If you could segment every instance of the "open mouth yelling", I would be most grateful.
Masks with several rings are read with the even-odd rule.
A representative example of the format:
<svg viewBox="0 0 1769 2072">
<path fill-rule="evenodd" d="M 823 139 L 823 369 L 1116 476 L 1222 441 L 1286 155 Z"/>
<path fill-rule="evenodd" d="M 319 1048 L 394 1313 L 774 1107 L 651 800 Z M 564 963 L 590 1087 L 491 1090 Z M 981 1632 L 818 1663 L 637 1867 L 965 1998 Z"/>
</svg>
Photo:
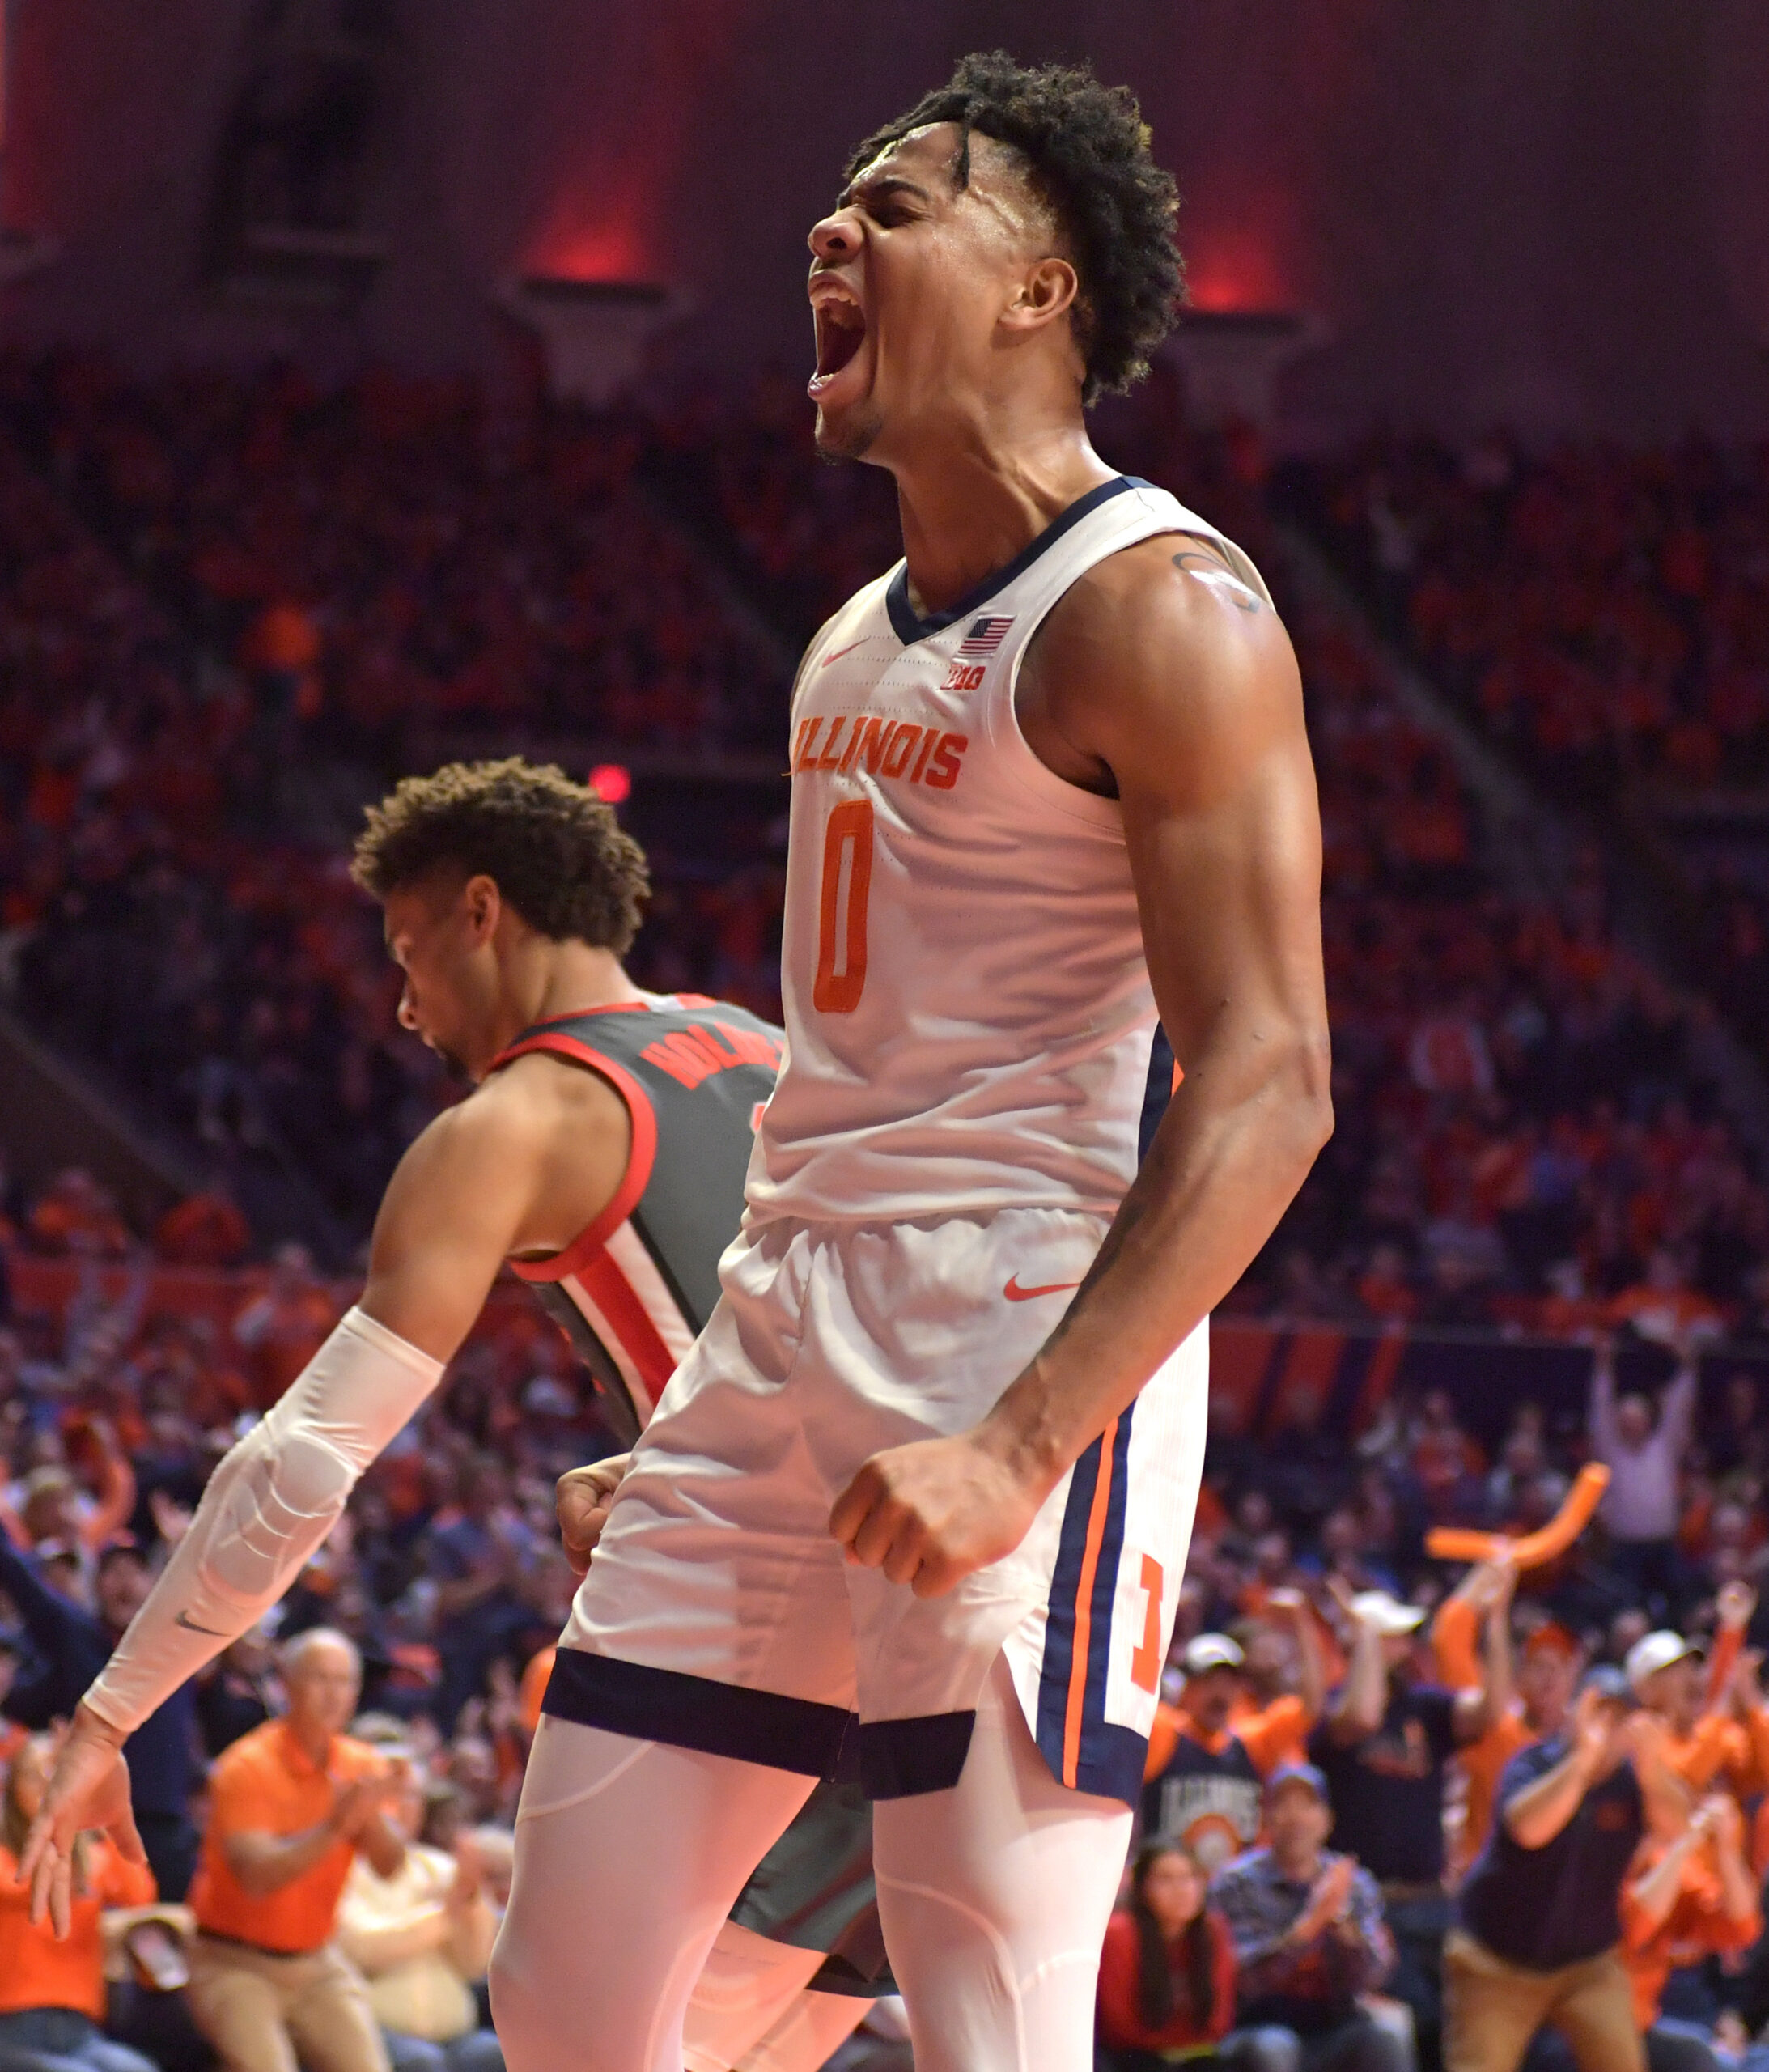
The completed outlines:
<svg viewBox="0 0 1769 2072">
<path fill-rule="evenodd" d="M 864 370 L 856 365 L 868 337 L 866 318 L 859 302 L 845 284 L 826 274 L 813 283 L 812 293 L 817 353 L 816 371 L 808 384 L 808 393 L 821 407 L 851 401 L 864 390 Z"/>
</svg>

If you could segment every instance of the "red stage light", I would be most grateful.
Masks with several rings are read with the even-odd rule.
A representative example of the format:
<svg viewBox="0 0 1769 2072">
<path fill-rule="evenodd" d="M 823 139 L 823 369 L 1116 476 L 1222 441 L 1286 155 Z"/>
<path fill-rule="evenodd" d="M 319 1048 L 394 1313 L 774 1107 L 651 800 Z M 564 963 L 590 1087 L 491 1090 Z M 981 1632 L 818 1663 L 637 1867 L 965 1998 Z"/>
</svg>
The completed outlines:
<svg viewBox="0 0 1769 2072">
<path fill-rule="evenodd" d="M 609 763 L 596 766 L 588 773 L 588 785 L 604 802 L 617 806 L 630 796 L 631 790 L 631 772 L 626 766 Z"/>
</svg>

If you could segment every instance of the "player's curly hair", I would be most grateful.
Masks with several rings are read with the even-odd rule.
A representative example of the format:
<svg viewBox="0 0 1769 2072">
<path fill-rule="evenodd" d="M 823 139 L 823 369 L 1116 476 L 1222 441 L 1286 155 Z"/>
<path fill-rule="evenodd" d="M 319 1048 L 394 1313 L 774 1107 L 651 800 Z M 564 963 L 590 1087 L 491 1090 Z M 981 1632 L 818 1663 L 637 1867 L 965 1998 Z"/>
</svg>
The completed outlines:
<svg viewBox="0 0 1769 2072">
<path fill-rule="evenodd" d="M 356 843 L 350 872 L 354 881 L 377 900 L 445 865 L 494 878 L 502 896 L 531 927 L 553 940 L 579 940 L 624 955 L 634 937 L 650 886 L 647 860 L 638 844 L 619 826 L 613 809 L 587 787 L 571 781 L 556 766 L 536 766 L 519 758 L 445 766 L 427 776 L 405 778 L 380 804 L 366 809 L 367 826 Z"/>
<path fill-rule="evenodd" d="M 980 133 L 1016 151 L 1055 218 L 1079 276 L 1075 332 L 1085 359 L 1084 404 L 1105 392 L 1121 393 L 1147 375 L 1151 355 L 1174 325 L 1184 283 L 1183 265 L 1173 238 L 1179 198 L 1173 178 L 1149 156 L 1151 134 L 1128 87 L 1105 87 L 1086 69 L 1053 65 L 1027 69 L 999 49 L 961 57 L 949 82 L 859 143 L 850 158 L 845 176 L 851 182 L 879 153 L 923 125 L 951 121 L 961 130 L 953 178 L 961 189 L 969 183 L 970 136 Z"/>
</svg>

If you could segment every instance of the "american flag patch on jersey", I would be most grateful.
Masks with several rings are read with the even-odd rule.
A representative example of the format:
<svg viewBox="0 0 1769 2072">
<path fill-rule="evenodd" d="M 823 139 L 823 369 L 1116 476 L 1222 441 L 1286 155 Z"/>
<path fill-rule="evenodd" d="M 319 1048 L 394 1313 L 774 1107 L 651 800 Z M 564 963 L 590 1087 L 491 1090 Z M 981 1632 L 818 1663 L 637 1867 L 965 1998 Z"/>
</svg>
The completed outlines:
<svg viewBox="0 0 1769 2072">
<path fill-rule="evenodd" d="M 961 656 L 982 656 L 991 655 L 997 651 L 1014 621 L 1012 617 L 986 617 L 978 618 L 972 624 L 957 652 Z"/>
</svg>

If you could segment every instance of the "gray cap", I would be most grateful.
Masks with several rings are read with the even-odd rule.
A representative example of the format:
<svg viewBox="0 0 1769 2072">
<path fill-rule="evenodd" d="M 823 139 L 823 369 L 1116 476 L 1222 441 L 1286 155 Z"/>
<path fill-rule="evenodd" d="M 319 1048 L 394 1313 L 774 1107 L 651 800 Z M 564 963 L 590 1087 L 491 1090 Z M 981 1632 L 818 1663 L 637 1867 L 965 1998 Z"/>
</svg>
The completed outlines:
<svg viewBox="0 0 1769 2072">
<path fill-rule="evenodd" d="M 1330 1790 L 1325 1774 L 1317 1766 L 1308 1762 L 1291 1762 L 1281 1765 L 1273 1771 L 1264 1784 L 1264 1795 L 1268 1801 L 1280 1790 L 1288 1785 L 1300 1784 L 1309 1789 L 1322 1805 L 1331 1808 Z"/>
</svg>

